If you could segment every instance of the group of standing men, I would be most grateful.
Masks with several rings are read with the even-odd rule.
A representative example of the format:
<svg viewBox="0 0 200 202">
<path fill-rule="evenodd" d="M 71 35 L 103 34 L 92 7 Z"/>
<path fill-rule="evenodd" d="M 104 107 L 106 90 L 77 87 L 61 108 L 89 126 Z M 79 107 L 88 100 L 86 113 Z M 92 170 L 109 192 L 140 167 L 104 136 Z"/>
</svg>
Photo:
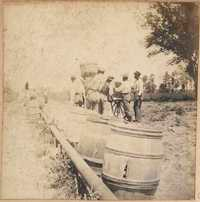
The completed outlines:
<svg viewBox="0 0 200 202">
<path fill-rule="evenodd" d="M 123 102 L 124 106 L 125 115 L 128 121 L 134 121 L 139 122 L 141 119 L 141 107 L 142 103 L 143 83 L 140 77 L 141 73 L 138 71 L 135 72 L 133 77 L 129 78 L 128 74 L 124 74 L 121 81 L 117 82 L 121 84 L 116 87 L 116 80 L 111 76 L 105 77 L 105 69 L 99 68 L 96 75 L 94 77 L 89 83 L 85 84 L 83 80 L 79 79 L 74 76 L 71 77 L 72 84 L 71 91 L 71 100 L 75 105 L 84 106 L 93 110 L 97 107 L 98 113 L 103 114 L 104 110 L 104 105 L 105 101 L 111 101 L 113 97 L 117 95 L 121 97 Z M 135 115 L 135 120 L 133 120 L 131 111 L 131 105 L 133 106 L 133 110 Z"/>
<path fill-rule="evenodd" d="M 141 75 L 142 74 L 138 71 L 137 70 L 134 74 L 134 79 L 130 78 L 130 81 L 127 74 L 124 74 L 122 77 L 122 83 L 118 88 L 114 88 L 117 93 L 121 93 L 122 99 L 123 99 L 125 114 L 127 119 L 131 122 L 132 120 L 138 122 L 141 120 L 141 111 L 142 99 L 143 87 L 143 83 L 140 77 Z M 133 102 L 133 108 L 135 116 L 135 120 L 133 120 L 131 110 L 131 105 Z"/>
</svg>

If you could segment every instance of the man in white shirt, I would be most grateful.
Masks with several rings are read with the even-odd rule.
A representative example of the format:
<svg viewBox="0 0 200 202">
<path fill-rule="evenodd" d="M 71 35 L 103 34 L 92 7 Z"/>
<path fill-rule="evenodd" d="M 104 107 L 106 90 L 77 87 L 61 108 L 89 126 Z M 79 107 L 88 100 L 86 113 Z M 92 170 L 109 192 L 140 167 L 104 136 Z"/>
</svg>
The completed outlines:
<svg viewBox="0 0 200 202">
<path fill-rule="evenodd" d="M 125 116 L 128 120 L 129 121 L 131 122 L 132 120 L 132 116 L 130 112 L 130 98 L 131 88 L 130 84 L 128 80 L 128 75 L 126 74 L 125 73 L 122 77 L 122 84 L 117 88 L 115 88 L 116 91 L 121 93 L 124 105 L 125 115 Z"/>
<path fill-rule="evenodd" d="M 141 111 L 142 99 L 143 87 L 143 83 L 140 77 L 141 73 L 138 71 L 137 70 L 134 74 L 134 77 L 135 79 L 133 83 L 132 90 L 134 97 L 133 102 L 134 100 L 134 105 L 133 107 L 135 115 L 135 121 L 140 122 L 141 120 Z"/>
<path fill-rule="evenodd" d="M 97 71 L 97 74 L 95 76 L 88 85 L 87 98 L 90 103 L 90 107 L 93 111 L 95 108 L 97 104 L 98 108 L 98 113 L 103 114 L 104 110 L 104 101 L 106 98 L 106 96 L 102 93 L 102 89 L 106 81 L 106 79 L 104 75 L 105 70 L 103 68 L 99 68 Z"/>
<path fill-rule="evenodd" d="M 75 76 L 71 76 L 71 85 L 70 100 L 72 105 L 82 106 L 84 104 L 84 100 L 85 90 L 83 85 L 80 79 L 76 78 Z"/>
</svg>

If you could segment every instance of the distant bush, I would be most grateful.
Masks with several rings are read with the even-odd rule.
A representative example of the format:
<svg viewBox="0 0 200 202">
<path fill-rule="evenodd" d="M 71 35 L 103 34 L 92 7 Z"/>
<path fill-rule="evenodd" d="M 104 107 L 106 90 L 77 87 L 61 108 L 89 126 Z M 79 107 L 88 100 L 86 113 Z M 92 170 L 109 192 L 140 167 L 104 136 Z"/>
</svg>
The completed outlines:
<svg viewBox="0 0 200 202">
<path fill-rule="evenodd" d="M 195 98 L 195 93 L 192 91 L 178 91 L 176 92 L 166 93 L 162 93 L 158 92 L 151 94 L 153 93 L 144 93 L 143 99 L 145 100 L 143 101 L 179 101 L 194 100 Z"/>
</svg>

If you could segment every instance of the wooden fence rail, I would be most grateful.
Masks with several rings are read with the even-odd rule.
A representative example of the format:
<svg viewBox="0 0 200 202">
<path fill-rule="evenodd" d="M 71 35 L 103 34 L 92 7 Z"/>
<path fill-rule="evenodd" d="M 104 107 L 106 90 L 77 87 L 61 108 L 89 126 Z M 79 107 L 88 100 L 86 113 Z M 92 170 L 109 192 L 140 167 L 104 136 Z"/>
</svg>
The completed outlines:
<svg viewBox="0 0 200 202">
<path fill-rule="evenodd" d="M 60 143 L 61 148 L 63 148 L 66 152 L 68 156 L 72 161 L 78 172 L 86 183 L 87 183 L 87 187 L 88 185 L 90 189 L 91 190 L 99 196 L 99 199 L 104 200 L 117 200 L 116 196 L 112 193 L 108 187 L 103 183 L 102 179 L 97 176 L 96 174 L 88 165 L 82 158 L 76 150 L 74 149 L 66 138 L 63 131 L 59 131 L 57 127 L 54 125 L 49 125 L 49 129 L 51 130 L 53 136 L 55 137 L 56 141 Z M 42 116 L 45 121 L 46 116 L 40 115 Z"/>
</svg>

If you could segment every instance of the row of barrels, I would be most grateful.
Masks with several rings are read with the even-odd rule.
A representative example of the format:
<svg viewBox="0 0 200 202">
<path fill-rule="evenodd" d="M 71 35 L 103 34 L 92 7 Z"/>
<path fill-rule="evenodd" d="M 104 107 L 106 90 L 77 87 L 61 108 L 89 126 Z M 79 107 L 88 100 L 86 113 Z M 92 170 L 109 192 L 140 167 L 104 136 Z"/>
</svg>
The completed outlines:
<svg viewBox="0 0 200 202">
<path fill-rule="evenodd" d="M 133 195 L 136 193 L 141 193 L 147 195 L 153 195 L 155 192 L 158 186 L 160 178 L 160 168 L 163 155 L 162 146 L 162 131 L 148 128 L 146 127 L 138 127 L 137 124 L 126 124 L 118 119 L 114 119 L 111 117 L 105 117 L 82 109 L 76 110 L 71 111 L 79 121 L 76 123 L 79 130 L 79 139 L 77 149 L 86 162 L 87 162 L 104 181 L 108 186 L 116 195 L 120 199 L 133 199 Z"/>
</svg>

